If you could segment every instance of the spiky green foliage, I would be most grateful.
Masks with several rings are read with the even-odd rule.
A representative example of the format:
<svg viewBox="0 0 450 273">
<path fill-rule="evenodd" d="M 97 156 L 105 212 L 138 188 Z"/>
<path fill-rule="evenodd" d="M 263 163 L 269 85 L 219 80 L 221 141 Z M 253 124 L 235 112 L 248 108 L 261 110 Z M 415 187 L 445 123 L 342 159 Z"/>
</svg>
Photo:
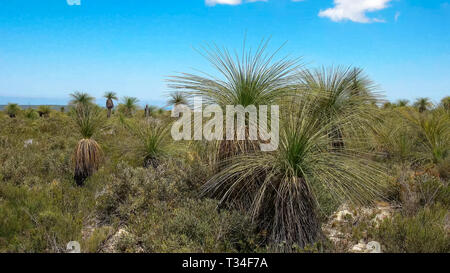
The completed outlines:
<svg viewBox="0 0 450 273">
<path fill-rule="evenodd" d="M 364 73 L 362 69 L 354 68 L 331 67 L 313 70 L 306 70 L 301 73 L 301 82 L 298 87 L 298 91 L 301 96 L 305 94 L 313 94 L 317 96 L 317 106 L 321 109 L 322 115 L 321 119 L 325 124 L 340 120 L 345 120 L 342 118 L 350 115 L 354 116 L 352 120 L 347 120 L 345 124 L 334 123 L 329 133 L 334 148 L 342 148 L 345 144 L 345 138 L 349 135 L 360 135 L 365 133 L 367 126 L 373 122 L 378 114 L 378 108 L 372 105 L 378 101 L 378 95 L 375 91 L 376 86 L 372 82 Z"/>
<path fill-rule="evenodd" d="M 24 116 L 28 119 L 34 120 L 38 118 L 38 113 L 32 108 L 30 108 L 26 110 Z"/>
<path fill-rule="evenodd" d="M 6 113 L 10 116 L 8 117 L 14 118 L 18 115 L 21 110 L 21 109 L 18 104 L 13 103 L 9 103 L 6 107 Z"/>
<path fill-rule="evenodd" d="M 448 96 L 444 97 L 441 101 L 441 102 L 440 106 L 447 111 L 450 111 L 450 96 Z"/>
<path fill-rule="evenodd" d="M 422 113 L 430 109 L 433 105 L 429 98 L 428 98 L 422 97 L 424 98 L 419 98 L 415 101 L 414 105 L 420 113 Z"/>
<path fill-rule="evenodd" d="M 290 90 L 290 86 L 294 75 L 300 67 L 298 60 L 292 60 L 285 58 L 275 60 L 278 50 L 271 54 L 266 54 L 266 50 L 268 45 L 268 41 L 262 41 L 256 51 L 250 50 L 246 51 L 245 44 L 241 57 L 237 53 L 234 58 L 227 49 L 221 49 L 217 46 L 205 48 L 201 54 L 212 64 L 221 77 L 215 77 L 205 73 L 198 75 L 186 73 L 176 76 L 170 78 L 171 87 L 178 90 L 187 91 L 190 96 L 202 96 L 207 104 L 212 103 L 217 104 L 223 107 L 227 105 L 241 105 L 245 107 L 249 105 L 270 105 Z"/>
<path fill-rule="evenodd" d="M 409 100 L 401 99 L 397 101 L 396 106 L 401 107 L 405 107 L 409 105 Z"/>
<path fill-rule="evenodd" d="M 168 103 L 169 106 L 174 106 L 183 104 L 186 105 L 188 104 L 188 101 L 186 96 L 187 95 L 182 92 L 172 92 L 171 94 L 170 92 Z"/>
<path fill-rule="evenodd" d="M 104 95 L 104 99 L 105 98 L 109 100 L 118 100 L 118 97 L 116 92 L 108 91 L 110 92 L 106 92 Z"/>
<path fill-rule="evenodd" d="M 379 120 L 374 122 L 370 127 L 372 134 L 375 151 L 381 154 L 387 159 L 397 161 L 401 163 L 416 163 L 419 159 L 421 153 L 417 151 L 416 146 L 418 140 L 416 128 L 412 128 L 405 119 L 401 118 L 402 114 L 401 110 L 397 109 L 394 109 L 383 113 Z"/>
<path fill-rule="evenodd" d="M 422 157 L 424 159 L 431 163 L 438 164 L 443 162 L 449 160 L 450 146 L 450 116 L 443 110 L 437 110 L 422 116 L 416 112 L 410 111 L 404 114 L 405 118 L 409 121 L 412 128 L 419 133 L 420 144 L 423 152 Z"/>
<path fill-rule="evenodd" d="M 75 106 L 80 106 L 84 105 L 93 104 L 95 99 L 95 98 L 91 96 L 87 93 L 77 91 L 75 92 L 70 94 L 71 99 L 69 103 L 70 105 Z"/>
<path fill-rule="evenodd" d="M 262 230 L 268 231 L 270 241 L 277 250 L 291 251 L 294 243 L 301 247 L 314 242 L 318 237 L 320 230 L 317 215 L 316 198 L 319 187 L 328 192 L 335 198 L 341 201 L 345 200 L 361 204 L 367 204 L 383 196 L 385 176 L 383 168 L 368 159 L 368 155 L 346 147 L 338 152 L 329 149 L 329 130 L 339 124 L 344 124 L 356 118 L 356 113 L 338 119 L 329 119 L 326 123 L 322 120 L 323 114 L 318 107 L 321 97 L 308 95 L 292 105 L 282 119 L 280 131 L 280 146 L 277 151 L 270 153 L 256 153 L 239 156 L 231 160 L 227 167 L 209 180 L 202 189 L 204 193 L 220 198 L 221 202 L 245 208 Z"/>
<path fill-rule="evenodd" d="M 120 105 L 119 106 L 119 111 L 123 114 L 128 117 L 132 117 L 136 112 L 138 108 L 137 102 L 138 104 L 139 100 L 137 98 L 133 97 L 129 97 L 125 96 L 122 100 Z"/>
<path fill-rule="evenodd" d="M 191 96 L 201 96 L 205 104 L 218 104 L 225 111 L 227 105 L 241 105 L 245 107 L 249 106 L 270 105 L 274 104 L 285 96 L 293 92 L 293 83 L 296 74 L 301 66 L 298 59 L 277 58 L 278 50 L 271 54 L 266 53 L 269 41 L 262 41 L 256 51 L 248 50 L 244 47 L 241 55 L 237 54 L 233 55 L 226 49 L 221 49 L 217 46 L 205 48 L 201 53 L 212 65 L 217 72 L 219 76 L 215 77 L 205 73 L 198 75 L 185 73 L 170 78 L 170 86 L 175 89 L 184 91 Z M 237 154 L 257 150 L 256 146 L 250 141 L 223 140 L 219 142 L 219 154 L 218 159 L 222 160 Z"/>
<path fill-rule="evenodd" d="M 40 105 L 42 106 L 39 106 L 37 110 L 39 114 L 39 116 L 44 117 L 49 117 L 51 110 L 50 106 L 44 105 Z"/>
<path fill-rule="evenodd" d="M 133 153 L 139 157 L 143 162 L 143 167 L 157 167 L 162 159 L 170 155 L 173 155 L 176 148 L 172 140 L 170 133 L 170 128 L 171 124 L 157 120 L 134 121 L 125 119 L 121 117 L 120 120 L 127 130 L 136 138 L 137 142 L 130 142 L 127 148 L 128 151 Z"/>
<path fill-rule="evenodd" d="M 71 115 L 79 129 L 80 133 L 82 137 L 88 139 L 92 137 L 104 124 L 104 120 L 101 115 L 101 109 L 96 105 L 90 104 L 83 107 L 75 108 L 71 109 Z"/>
</svg>

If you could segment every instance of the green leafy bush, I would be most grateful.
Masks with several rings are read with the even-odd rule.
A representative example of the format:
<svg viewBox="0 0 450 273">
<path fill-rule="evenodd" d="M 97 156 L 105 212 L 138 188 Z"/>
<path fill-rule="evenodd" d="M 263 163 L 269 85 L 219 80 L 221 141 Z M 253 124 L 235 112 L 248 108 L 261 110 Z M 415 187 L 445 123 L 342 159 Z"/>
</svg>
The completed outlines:
<svg viewBox="0 0 450 273">
<path fill-rule="evenodd" d="M 92 207 L 93 203 L 89 201 L 89 194 L 84 193 L 80 193 L 78 189 L 73 188 L 69 185 L 63 185 L 55 180 L 52 184 L 47 187 L 32 188 L 2 184 L 0 187 L 0 252 L 64 252 L 68 242 L 81 239 L 81 233 L 84 217 Z"/>
<path fill-rule="evenodd" d="M 441 206 L 435 206 L 428 208 L 423 208 L 415 216 L 409 217 L 398 213 L 393 219 L 388 219 L 381 223 L 378 229 L 374 229 L 374 237 L 381 242 L 385 252 L 406 253 L 446 253 L 450 252 L 450 235 L 448 227 L 449 215 L 449 211 Z"/>
</svg>

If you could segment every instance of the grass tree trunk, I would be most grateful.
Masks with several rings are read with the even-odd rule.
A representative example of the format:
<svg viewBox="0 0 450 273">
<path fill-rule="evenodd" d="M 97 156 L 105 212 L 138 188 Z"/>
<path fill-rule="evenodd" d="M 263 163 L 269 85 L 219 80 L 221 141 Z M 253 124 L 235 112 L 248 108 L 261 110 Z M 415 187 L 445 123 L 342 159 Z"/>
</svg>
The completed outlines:
<svg viewBox="0 0 450 273">
<path fill-rule="evenodd" d="M 108 99 L 106 103 L 107 111 L 107 117 L 109 118 L 111 117 L 112 109 L 114 108 L 114 104 L 112 99 Z"/>
<path fill-rule="evenodd" d="M 145 118 L 149 118 L 150 114 L 149 116 L 149 107 L 150 106 L 146 105 L 144 113 L 145 117 Z"/>
<path fill-rule="evenodd" d="M 274 247 L 274 251 L 287 252 L 295 252 L 294 245 L 300 248 L 303 248 L 309 245 L 313 245 L 319 239 L 321 234 L 320 223 L 317 213 L 317 207 L 311 192 L 303 179 L 294 176 L 291 181 L 285 181 L 278 185 L 272 185 L 273 187 L 267 190 L 264 202 L 260 203 L 264 205 L 260 208 L 256 218 L 260 230 L 267 233 L 267 240 Z"/>
</svg>

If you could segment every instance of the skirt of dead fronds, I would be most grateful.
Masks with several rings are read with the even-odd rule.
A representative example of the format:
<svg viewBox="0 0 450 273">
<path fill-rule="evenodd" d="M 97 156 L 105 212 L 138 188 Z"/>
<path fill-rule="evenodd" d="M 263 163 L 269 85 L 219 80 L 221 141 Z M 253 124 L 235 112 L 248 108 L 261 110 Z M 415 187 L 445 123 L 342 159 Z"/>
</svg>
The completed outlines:
<svg viewBox="0 0 450 273">
<path fill-rule="evenodd" d="M 239 155 L 250 153 L 252 153 L 260 150 L 260 143 L 257 141 L 244 140 L 240 141 L 234 140 L 224 140 L 220 142 L 219 147 L 218 158 L 220 162 L 224 162 L 233 157 Z"/>
<path fill-rule="evenodd" d="M 98 169 L 100 165 L 102 158 L 102 152 L 100 147 L 95 140 L 91 139 L 81 139 L 78 143 L 73 156 L 73 160 L 75 167 L 74 178 L 76 182 L 79 186 L 83 185 L 86 179 L 95 173 Z"/>
<path fill-rule="evenodd" d="M 320 227 L 316 209 L 316 205 L 313 196 L 305 182 L 301 178 L 295 177 L 287 181 L 282 182 L 275 188 L 270 189 L 266 196 L 266 200 L 262 202 L 262 206 L 257 215 L 260 227 L 264 227 L 264 230 L 268 230 L 269 239 L 275 251 L 288 252 L 296 251 L 292 245 L 296 245 L 301 248 L 314 244 L 320 236 Z"/>
</svg>

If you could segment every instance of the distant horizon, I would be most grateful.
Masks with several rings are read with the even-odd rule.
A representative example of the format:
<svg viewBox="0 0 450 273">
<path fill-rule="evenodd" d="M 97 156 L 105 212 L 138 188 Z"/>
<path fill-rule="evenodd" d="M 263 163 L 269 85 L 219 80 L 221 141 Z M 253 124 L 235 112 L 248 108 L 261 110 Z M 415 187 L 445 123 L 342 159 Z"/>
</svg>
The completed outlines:
<svg viewBox="0 0 450 273">
<path fill-rule="evenodd" d="M 0 96 L 0 106 L 4 106 L 10 103 L 15 103 L 21 106 L 38 106 L 42 105 L 55 106 L 65 106 L 69 105 L 70 98 L 47 98 L 43 97 L 39 98 L 35 97 L 16 97 Z M 395 103 L 401 100 L 408 100 L 409 103 L 412 104 L 419 98 L 429 98 L 432 103 L 436 105 L 440 103 L 442 99 L 447 96 L 435 99 L 425 96 L 420 97 L 410 98 L 402 98 L 391 100 L 384 98 L 384 101 Z M 160 100 L 141 100 L 138 96 L 138 105 L 145 108 L 145 105 L 150 105 L 160 107 L 165 107 L 167 104 L 167 102 Z M 95 98 L 95 103 L 102 106 L 106 103 L 106 98 Z M 120 103 L 122 96 L 120 96 L 116 104 Z"/>
</svg>

